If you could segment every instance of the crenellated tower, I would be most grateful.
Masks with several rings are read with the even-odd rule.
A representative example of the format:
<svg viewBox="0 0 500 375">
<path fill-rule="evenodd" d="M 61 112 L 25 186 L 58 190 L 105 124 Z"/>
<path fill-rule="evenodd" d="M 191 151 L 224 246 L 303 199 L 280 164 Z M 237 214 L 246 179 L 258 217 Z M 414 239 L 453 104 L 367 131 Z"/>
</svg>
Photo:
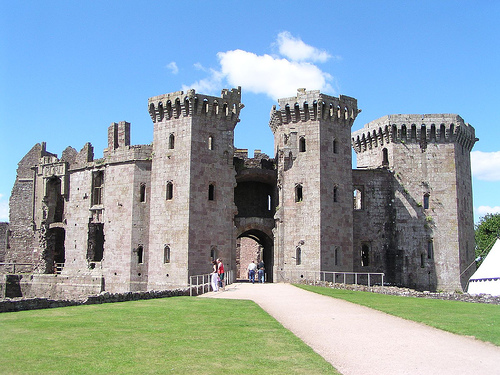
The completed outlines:
<svg viewBox="0 0 500 375">
<path fill-rule="evenodd" d="M 278 173 L 278 192 L 279 200 L 276 214 L 275 241 L 275 269 L 299 277 L 304 270 L 325 271 L 352 270 L 352 161 L 350 141 L 352 125 L 358 113 L 357 100 L 346 96 L 334 97 L 322 94 L 318 91 L 308 91 L 299 88 L 297 96 L 278 100 L 279 108 L 273 107 L 271 113 L 270 126 L 274 134 L 275 150 Z"/>
<path fill-rule="evenodd" d="M 151 181 L 151 197 L 152 201 L 149 239 L 150 257 L 148 276 L 149 289 L 165 289 L 188 284 L 188 276 L 206 273 L 213 258 L 222 258 L 229 270 L 234 266 L 233 251 L 235 247 L 234 224 L 233 220 L 236 209 L 234 202 L 235 172 L 233 167 L 234 139 L 234 129 L 238 121 L 241 108 L 241 89 L 223 90 L 220 97 L 197 94 L 195 90 L 181 91 L 149 98 L 149 112 L 154 124 Z"/>
<path fill-rule="evenodd" d="M 392 227 L 393 243 L 387 245 L 383 251 L 388 263 L 397 270 L 396 283 L 429 290 L 461 290 L 473 271 L 474 266 L 465 271 L 474 260 L 474 231 L 470 153 L 476 140 L 474 128 L 457 115 L 447 114 L 429 114 L 425 115 L 390 115 L 366 124 L 364 128 L 353 133 L 351 142 L 357 154 L 357 165 L 359 169 L 385 169 L 392 175 L 394 216 L 388 226 Z"/>
</svg>

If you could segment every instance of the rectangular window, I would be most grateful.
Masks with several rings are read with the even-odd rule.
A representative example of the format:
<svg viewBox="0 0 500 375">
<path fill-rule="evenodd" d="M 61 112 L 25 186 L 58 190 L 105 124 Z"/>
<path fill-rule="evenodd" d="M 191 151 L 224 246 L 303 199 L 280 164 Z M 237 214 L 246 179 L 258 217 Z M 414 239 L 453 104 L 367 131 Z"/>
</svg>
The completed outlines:
<svg viewBox="0 0 500 375">
<path fill-rule="evenodd" d="M 369 266 L 370 262 L 370 256 L 369 247 L 367 244 L 363 244 L 362 246 L 361 255 L 361 265 L 362 267 L 366 267 Z"/>
<path fill-rule="evenodd" d="M 95 205 L 102 205 L 102 196 L 104 180 L 103 175 L 103 171 L 98 171 L 93 173 L 92 178 L 92 204 Z"/>
<path fill-rule="evenodd" d="M 143 182 L 140 186 L 140 202 L 145 202 L 146 200 L 146 186 Z"/>
<path fill-rule="evenodd" d="M 173 198 L 173 183 L 169 181 L 166 186 L 166 200 L 172 200 Z"/>
<path fill-rule="evenodd" d="M 104 246 L 104 240 L 105 242 L 103 226 L 105 224 L 99 223 L 88 223 L 88 236 L 87 259 L 90 261 L 96 261 L 100 262 L 103 258 Z"/>
<path fill-rule="evenodd" d="M 429 200 L 430 196 L 429 194 L 425 194 L 423 197 L 423 208 L 425 209 L 429 209 Z"/>
<path fill-rule="evenodd" d="M 213 201 L 215 198 L 215 186 L 214 184 L 210 184 L 209 187 L 208 196 L 208 200 Z"/>
<path fill-rule="evenodd" d="M 167 245 L 165 245 L 164 248 L 164 263 L 170 263 L 170 247 Z"/>
<path fill-rule="evenodd" d="M 433 241 L 432 239 L 428 241 L 427 246 L 427 258 L 429 259 L 433 259 L 433 255 L 434 251 L 433 246 Z"/>
<path fill-rule="evenodd" d="M 302 248 L 298 247 L 296 249 L 296 254 L 295 258 L 296 262 L 296 265 L 300 265 L 301 263 L 301 249 Z"/>
<path fill-rule="evenodd" d="M 302 185 L 298 184 L 295 188 L 295 202 L 301 202 L 303 199 L 303 190 Z"/>
</svg>

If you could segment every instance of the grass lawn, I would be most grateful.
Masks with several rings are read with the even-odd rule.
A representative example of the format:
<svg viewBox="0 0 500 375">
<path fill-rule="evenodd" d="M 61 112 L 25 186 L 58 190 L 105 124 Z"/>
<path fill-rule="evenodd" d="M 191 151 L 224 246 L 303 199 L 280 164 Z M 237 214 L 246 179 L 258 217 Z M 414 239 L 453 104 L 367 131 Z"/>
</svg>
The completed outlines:
<svg viewBox="0 0 500 375">
<path fill-rule="evenodd" d="M 156 374 L 160 373 L 185 374 L 338 374 L 331 365 L 251 301 L 196 298 L 190 297 L 174 297 L 168 298 L 97 305 L 80 306 L 17 312 L 0 314 L 0 373 L 19 374 L 47 373 L 54 374 L 93 374 L 98 373 L 127 374 Z"/>
<path fill-rule="evenodd" d="M 296 285 L 302 289 L 337 298 L 372 308 L 393 315 L 458 334 L 468 336 L 473 336 L 482 341 L 487 341 L 500 346 L 500 306 L 496 305 L 418 298 L 386 295 L 366 292 L 335 289 L 324 287 L 304 285 Z"/>
</svg>

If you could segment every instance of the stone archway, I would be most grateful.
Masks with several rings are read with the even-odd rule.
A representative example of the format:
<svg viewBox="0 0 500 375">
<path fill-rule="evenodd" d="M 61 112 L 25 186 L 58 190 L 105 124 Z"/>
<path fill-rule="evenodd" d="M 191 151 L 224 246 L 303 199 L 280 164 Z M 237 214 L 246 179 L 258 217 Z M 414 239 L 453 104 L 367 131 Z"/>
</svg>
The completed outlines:
<svg viewBox="0 0 500 375">
<path fill-rule="evenodd" d="M 260 223 L 255 222 L 242 224 L 242 220 L 237 220 L 237 224 L 240 224 L 237 229 L 236 269 L 237 279 L 247 279 L 246 269 L 249 263 L 253 260 L 257 263 L 262 259 L 265 265 L 265 278 L 266 282 L 273 282 L 274 258 L 274 244 L 272 230 L 269 221 L 265 227 Z"/>
</svg>

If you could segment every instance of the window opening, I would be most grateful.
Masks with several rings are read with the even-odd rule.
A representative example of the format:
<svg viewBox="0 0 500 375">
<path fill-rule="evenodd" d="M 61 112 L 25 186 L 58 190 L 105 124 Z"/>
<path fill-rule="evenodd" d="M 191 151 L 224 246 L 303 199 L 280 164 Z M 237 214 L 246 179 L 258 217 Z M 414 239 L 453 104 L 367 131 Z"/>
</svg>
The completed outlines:
<svg viewBox="0 0 500 375">
<path fill-rule="evenodd" d="M 210 184 L 209 186 L 208 195 L 208 200 L 213 201 L 215 198 L 215 186 L 214 184 Z"/>
<path fill-rule="evenodd" d="M 305 152 L 306 150 L 306 141 L 304 137 L 300 137 L 299 142 L 299 152 Z"/>
<path fill-rule="evenodd" d="M 208 141 L 208 149 L 210 150 L 214 150 L 214 141 L 213 136 L 209 136 Z"/>
<path fill-rule="evenodd" d="M 170 247 L 167 245 L 165 245 L 164 248 L 164 263 L 170 263 Z"/>
<path fill-rule="evenodd" d="M 213 261 L 217 259 L 217 249 L 214 245 L 214 247 L 212 247 L 210 251 L 210 255 L 211 261 Z"/>
<path fill-rule="evenodd" d="M 295 258 L 296 262 L 296 265 L 300 265 L 301 263 L 301 249 L 302 248 L 298 247 L 296 249 L 296 254 Z"/>
<path fill-rule="evenodd" d="M 272 199 L 271 195 L 268 195 L 267 198 L 267 210 L 270 211 L 272 210 Z"/>
<path fill-rule="evenodd" d="M 428 194 L 424 194 L 423 199 L 423 205 L 424 209 L 429 209 L 429 201 L 430 195 Z"/>
<path fill-rule="evenodd" d="M 173 199 L 173 183 L 169 181 L 166 185 L 166 200 L 170 200 Z"/>
<path fill-rule="evenodd" d="M 175 136 L 174 134 L 170 134 L 169 137 L 168 149 L 174 149 L 175 145 Z"/>
<path fill-rule="evenodd" d="M 339 264 L 339 249 L 337 246 L 334 251 L 334 262 L 335 266 L 338 266 Z"/>
<path fill-rule="evenodd" d="M 354 205 L 354 209 L 357 210 L 362 210 L 363 208 L 362 196 L 362 192 L 360 188 L 355 188 L 353 196 Z"/>
<path fill-rule="evenodd" d="M 369 266 L 370 258 L 369 250 L 369 246 L 367 244 L 363 244 L 362 246 L 361 255 L 361 265 L 362 267 L 366 267 Z"/>
<path fill-rule="evenodd" d="M 420 259 L 421 257 L 421 263 L 420 267 L 423 268 L 425 267 L 425 255 L 426 254 L 422 253 Z"/>
<path fill-rule="evenodd" d="M 103 177 L 103 171 L 98 171 L 93 173 L 93 187 L 92 194 L 93 192 L 92 200 L 92 204 L 95 205 L 101 205 L 102 203 L 102 193 L 104 180 Z"/>
<path fill-rule="evenodd" d="M 428 241 L 427 246 L 427 258 L 429 259 L 433 259 L 434 252 L 433 245 L 433 241 L 432 239 Z M 468 249 L 467 250 L 468 252 Z"/>
<path fill-rule="evenodd" d="M 385 166 L 388 166 L 389 165 L 388 152 L 387 148 L 383 148 L 382 150 L 383 156 L 382 164 Z"/>
<path fill-rule="evenodd" d="M 337 141 L 335 138 L 333 141 L 333 153 L 336 154 L 338 153 L 337 142 Z"/>
<path fill-rule="evenodd" d="M 333 189 L 333 200 L 334 202 L 338 202 L 338 188 L 336 185 Z"/>
<path fill-rule="evenodd" d="M 103 257 L 104 245 L 104 240 L 105 242 L 103 227 L 104 224 L 100 223 L 89 223 L 88 235 L 87 259 L 90 261 L 102 261 Z"/>
<path fill-rule="evenodd" d="M 303 189 L 302 185 L 298 184 L 295 188 L 295 202 L 301 202 L 303 199 Z"/>
<path fill-rule="evenodd" d="M 143 262 L 143 251 L 144 251 L 142 246 L 139 246 L 137 249 L 137 259 L 139 264 L 142 264 Z"/>
<path fill-rule="evenodd" d="M 145 202 L 146 200 L 146 186 L 143 182 L 140 186 L 140 202 Z"/>
</svg>

